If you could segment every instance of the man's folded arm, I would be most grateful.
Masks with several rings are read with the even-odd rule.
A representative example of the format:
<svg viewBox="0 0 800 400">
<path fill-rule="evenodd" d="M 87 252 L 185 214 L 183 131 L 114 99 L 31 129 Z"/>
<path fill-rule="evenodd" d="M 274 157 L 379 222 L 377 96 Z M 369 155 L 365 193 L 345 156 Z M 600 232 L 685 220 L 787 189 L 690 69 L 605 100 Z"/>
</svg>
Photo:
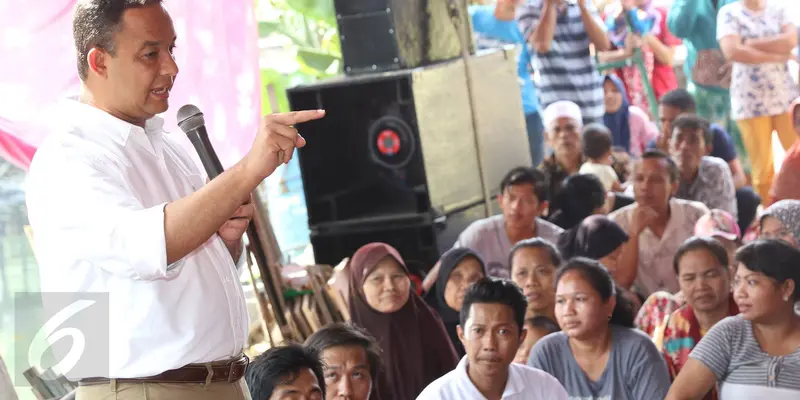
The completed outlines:
<svg viewBox="0 0 800 400">
<path fill-rule="evenodd" d="M 115 275 L 138 280 L 150 280 L 167 278 L 177 273 L 182 259 L 206 242 L 233 213 L 240 203 L 238 192 L 249 194 L 251 189 L 243 187 L 251 182 L 236 182 L 236 174 L 222 175 L 195 193 L 173 202 L 144 206 L 131 190 L 120 171 L 113 163 L 95 158 L 90 161 L 68 157 L 57 157 L 32 168 L 29 178 L 28 205 L 38 257 L 61 263 L 89 263 Z M 39 254 L 44 252 L 56 254 Z"/>
</svg>

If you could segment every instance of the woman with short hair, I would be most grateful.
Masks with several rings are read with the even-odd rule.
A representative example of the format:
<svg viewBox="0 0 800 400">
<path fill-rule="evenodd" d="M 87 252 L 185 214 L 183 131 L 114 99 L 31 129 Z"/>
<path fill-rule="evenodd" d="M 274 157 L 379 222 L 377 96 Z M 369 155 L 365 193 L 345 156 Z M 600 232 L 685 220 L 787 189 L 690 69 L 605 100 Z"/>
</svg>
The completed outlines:
<svg viewBox="0 0 800 400">
<path fill-rule="evenodd" d="M 709 392 L 715 385 L 719 387 L 720 400 L 754 399 L 793 400 L 800 398 L 800 317 L 794 313 L 793 306 L 800 298 L 800 251 L 782 240 L 757 240 L 741 248 L 736 255 L 738 266 L 734 282 L 734 298 L 741 314 L 726 318 L 712 327 L 699 343 L 695 346 L 669 392 L 667 400 L 697 399 Z"/>
</svg>

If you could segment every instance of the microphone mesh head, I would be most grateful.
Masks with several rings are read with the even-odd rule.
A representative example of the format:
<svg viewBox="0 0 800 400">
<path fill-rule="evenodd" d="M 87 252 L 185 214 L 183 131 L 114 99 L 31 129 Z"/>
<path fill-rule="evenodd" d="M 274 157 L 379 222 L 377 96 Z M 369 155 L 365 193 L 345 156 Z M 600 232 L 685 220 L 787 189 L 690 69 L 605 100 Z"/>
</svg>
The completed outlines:
<svg viewBox="0 0 800 400">
<path fill-rule="evenodd" d="M 180 108 L 177 113 L 177 117 L 178 125 L 185 134 L 204 125 L 205 125 L 203 114 L 198 107 L 191 104 L 187 104 Z"/>
</svg>

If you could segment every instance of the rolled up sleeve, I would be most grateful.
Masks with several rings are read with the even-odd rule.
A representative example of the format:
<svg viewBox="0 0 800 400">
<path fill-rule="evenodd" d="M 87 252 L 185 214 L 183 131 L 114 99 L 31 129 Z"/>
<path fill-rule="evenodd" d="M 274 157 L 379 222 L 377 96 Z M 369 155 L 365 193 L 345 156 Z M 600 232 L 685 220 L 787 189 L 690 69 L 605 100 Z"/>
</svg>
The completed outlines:
<svg viewBox="0 0 800 400">
<path fill-rule="evenodd" d="M 44 270 L 52 268 L 61 269 L 80 264 L 89 265 L 116 276 L 136 280 L 153 280 L 170 278 L 179 273 L 182 260 L 167 266 L 164 214 L 165 203 L 145 206 L 129 189 L 121 169 L 113 162 L 100 156 L 71 155 L 63 151 L 57 152 L 42 148 L 30 170 L 27 183 L 27 203 L 37 259 Z"/>
</svg>

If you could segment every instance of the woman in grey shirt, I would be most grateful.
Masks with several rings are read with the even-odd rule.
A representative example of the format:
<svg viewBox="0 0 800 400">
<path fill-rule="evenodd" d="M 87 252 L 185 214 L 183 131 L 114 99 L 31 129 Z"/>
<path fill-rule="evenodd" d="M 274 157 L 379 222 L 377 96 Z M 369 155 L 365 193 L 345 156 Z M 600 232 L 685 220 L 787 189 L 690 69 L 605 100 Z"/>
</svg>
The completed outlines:
<svg viewBox="0 0 800 400">
<path fill-rule="evenodd" d="M 538 341 L 532 350 L 528 364 L 549 373 L 561 382 L 571 398 L 585 400 L 621 400 L 664 399 L 670 386 L 670 377 L 665 361 L 649 337 L 633 328 L 633 310 L 617 289 L 611 276 L 605 267 L 597 261 L 579 257 L 570 260 L 558 270 L 556 277 L 556 297 L 555 314 L 562 332 L 553 333 Z"/>
<path fill-rule="evenodd" d="M 738 249 L 736 256 L 738 267 L 734 281 L 734 298 L 742 314 L 726 318 L 712 327 L 692 351 L 687 362 L 678 375 L 669 393 L 669 400 L 698 399 L 705 395 L 715 384 L 719 384 L 720 400 L 759 399 L 782 400 L 800 400 L 800 318 L 793 310 L 793 304 L 800 300 L 800 250 L 780 240 L 758 240 Z"/>
</svg>

